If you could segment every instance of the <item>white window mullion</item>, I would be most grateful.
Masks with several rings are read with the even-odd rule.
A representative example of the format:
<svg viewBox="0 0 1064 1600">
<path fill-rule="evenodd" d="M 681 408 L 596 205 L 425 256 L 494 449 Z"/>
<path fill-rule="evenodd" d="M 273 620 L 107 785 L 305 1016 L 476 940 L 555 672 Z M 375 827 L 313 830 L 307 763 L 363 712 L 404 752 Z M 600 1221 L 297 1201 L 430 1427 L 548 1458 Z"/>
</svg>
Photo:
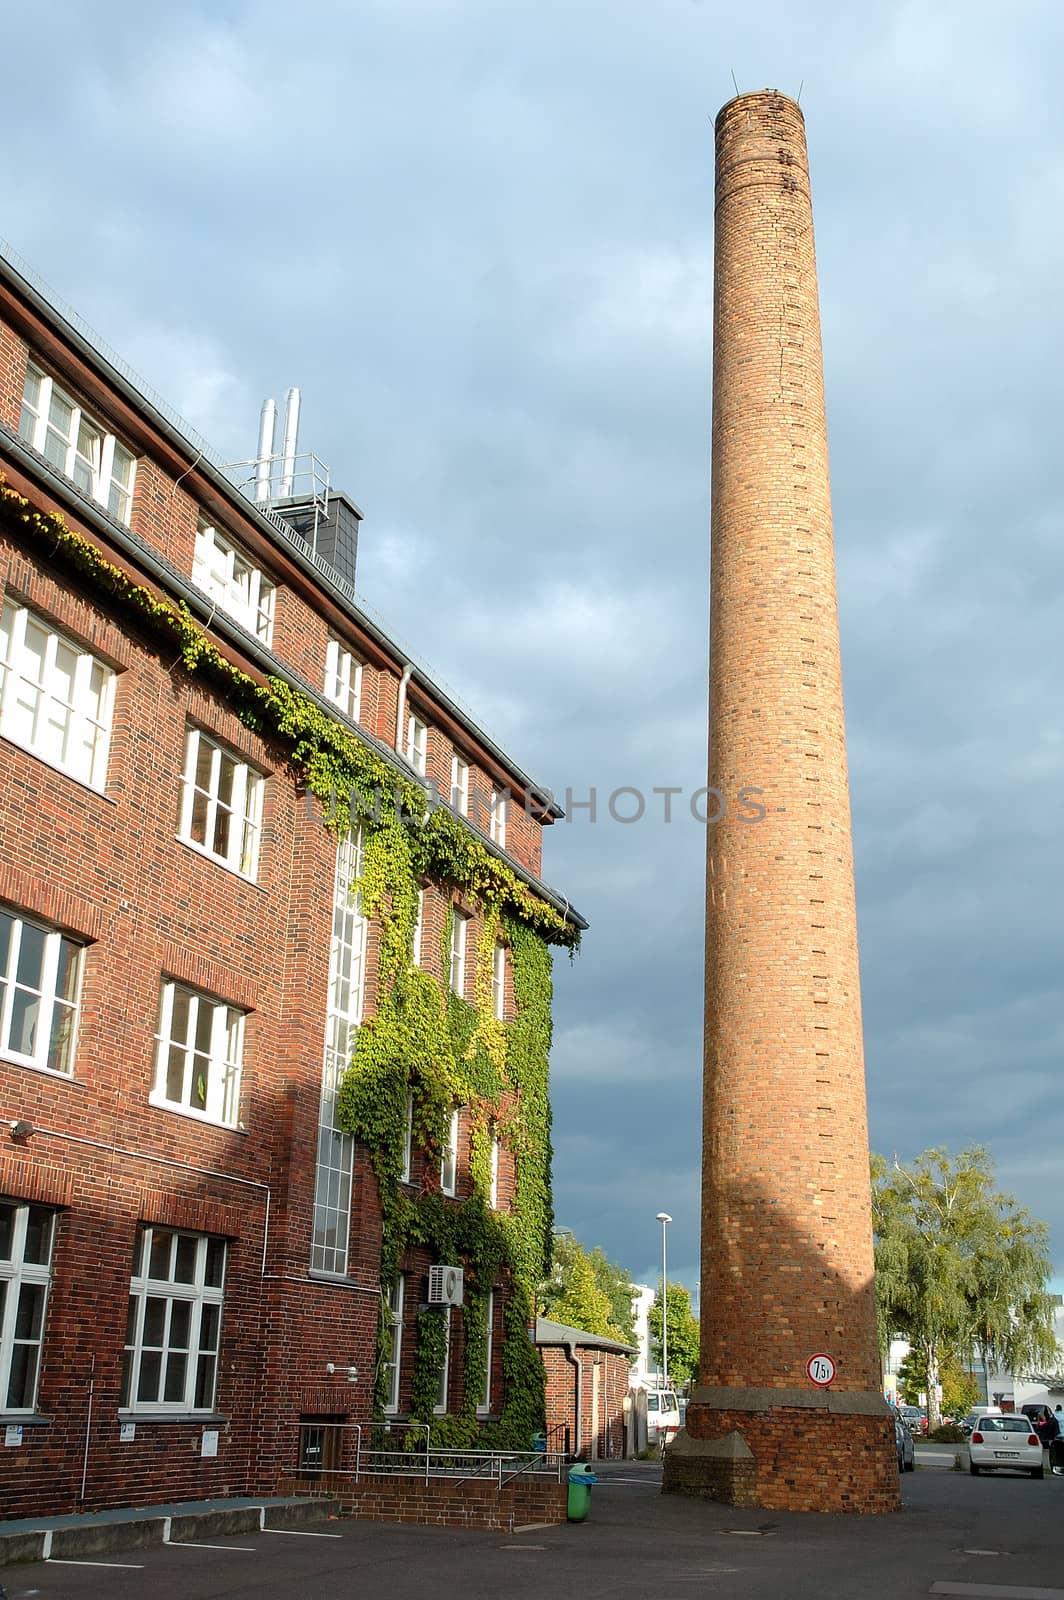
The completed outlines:
<svg viewBox="0 0 1064 1600">
<path fill-rule="evenodd" d="M 41 986 L 35 1056 L 36 1064 L 46 1066 L 48 1062 L 61 936 L 57 933 L 52 933 L 45 938 L 40 982 Z"/>
<path fill-rule="evenodd" d="M 99 465 L 98 480 L 95 490 L 95 497 L 100 504 L 107 507 L 112 476 L 115 440 L 114 435 L 104 432 L 99 452 Z"/>
<path fill-rule="evenodd" d="M 9 945 L 7 973 L 3 974 L 7 980 L 0 998 L 0 1049 L 4 1049 L 8 1040 L 15 989 L 15 982 L 22 925 L 20 920 L 13 919 Z"/>
<path fill-rule="evenodd" d="M 51 406 L 53 386 L 53 380 L 49 377 L 42 377 L 39 401 L 40 408 L 35 431 L 34 447 L 43 455 Z"/>
<path fill-rule="evenodd" d="M 187 838 L 191 837 L 191 828 L 199 734 L 197 730 L 191 729 L 187 735 L 183 779 L 183 787 L 179 825 L 179 833 Z"/>
<path fill-rule="evenodd" d="M 205 847 L 211 854 L 216 854 L 214 843 L 216 827 L 222 758 L 222 752 L 218 746 L 212 746 L 205 829 Z"/>
<path fill-rule="evenodd" d="M 173 983 L 167 983 L 163 985 L 159 1030 L 159 1049 L 156 1076 L 156 1093 L 161 1096 L 165 1096 L 166 1090 L 170 1048 L 172 1041 L 172 1018 L 175 987 Z"/>
<path fill-rule="evenodd" d="M 248 769 L 242 762 L 234 766 L 231 803 L 232 809 L 227 857 L 229 864 L 239 871 L 243 867 L 246 824 L 248 819 L 247 812 L 248 788 Z"/>
</svg>

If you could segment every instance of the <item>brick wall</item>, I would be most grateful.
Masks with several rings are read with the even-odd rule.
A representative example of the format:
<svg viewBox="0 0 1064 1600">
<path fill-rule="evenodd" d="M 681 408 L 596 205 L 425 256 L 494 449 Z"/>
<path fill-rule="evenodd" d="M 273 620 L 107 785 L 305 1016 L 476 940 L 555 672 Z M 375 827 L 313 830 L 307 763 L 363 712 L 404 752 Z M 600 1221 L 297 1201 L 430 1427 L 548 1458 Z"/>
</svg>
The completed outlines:
<svg viewBox="0 0 1064 1600">
<path fill-rule="evenodd" d="M 248 730 L 225 703 L 139 633 L 127 614 L 76 585 L 33 540 L 0 536 L 0 594 L 30 606 L 116 670 L 118 678 L 105 792 L 99 793 L 0 738 L 0 902 L 85 941 L 79 1031 L 72 1077 L 34 1070 L 0 1056 L 0 1125 L 22 1118 L 37 1130 L 26 1145 L 0 1144 L 0 1197 L 59 1207 L 37 1412 L 24 1423 L 22 1445 L 0 1450 L 0 1502 L 6 1515 L 262 1491 L 293 1463 L 300 1416 L 370 1420 L 379 1313 L 380 1206 L 367 1152 L 355 1149 L 348 1270 L 339 1280 L 309 1275 L 336 844 L 286 770 L 284 753 Z M 0 287 L 0 419 L 16 428 L 29 339 L 40 362 L 140 451 L 131 529 L 189 577 L 200 515 L 239 539 L 280 585 L 274 647 L 285 664 L 320 685 L 330 629 L 364 659 L 363 718 L 376 734 L 394 742 L 398 669 L 211 487 L 37 317 Z M 215 1415 L 181 1421 L 137 1416 L 134 1438 L 121 1440 L 118 1404 L 137 1226 L 151 1223 L 225 1235 L 229 1242 Z M 224 1127 L 152 1103 L 160 988 L 164 977 L 184 981 L 246 1011 L 239 1127 Z M 252 763 L 267 778 L 258 875 L 251 883 L 176 839 L 185 733 L 194 723 Z M 426 885 L 425 966 L 444 981 L 439 943 L 451 890 Z M 409 1364 L 429 1256 L 415 1250 L 403 1264 L 411 1276 L 404 1358 Z M 0 436 L 0 471 L 41 510 L 56 502 L 6 454 Z M 492 1410 L 501 1407 L 504 1282 L 495 1297 Z M 538 870 L 540 825 L 517 824 L 515 854 Z M 461 1320 L 455 1317 L 450 1406 L 463 1402 Z M 380 929 L 370 926 L 366 952 L 366 1010 L 372 1013 Z M 439 1186 L 439 1156 L 415 1152 L 413 1186 Z M 499 1207 L 514 1203 L 514 1159 L 502 1149 Z M 469 1194 L 468 1122 L 463 1122 L 457 1195 Z M 437 764 L 450 766 L 443 710 L 433 734 Z M 478 920 L 469 929 L 467 995 L 471 998 Z M 201 1455 L 204 1428 L 219 1433 L 217 1456 Z M 69 509 L 66 519 L 89 539 L 100 538 Z"/>
<path fill-rule="evenodd" d="M 621 1458 L 625 1453 L 624 1403 L 629 1387 L 630 1362 L 627 1356 L 591 1347 L 577 1347 L 573 1354 L 580 1367 L 580 1425 L 577 1429 L 577 1370 L 565 1347 L 541 1346 L 546 1378 L 547 1429 L 568 1429 L 569 1447 L 572 1454 L 586 1460 Z"/>
<path fill-rule="evenodd" d="M 356 1483 L 344 1477 L 326 1473 L 315 1485 L 314 1492 L 337 1499 L 344 1516 L 381 1521 L 507 1531 L 531 1524 L 558 1524 L 566 1521 L 567 1484 L 548 1481 L 518 1480 L 499 1489 L 484 1483 L 435 1480 L 368 1478 Z M 274 1492 L 286 1495 L 308 1492 L 306 1479 L 283 1479 Z"/>
</svg>

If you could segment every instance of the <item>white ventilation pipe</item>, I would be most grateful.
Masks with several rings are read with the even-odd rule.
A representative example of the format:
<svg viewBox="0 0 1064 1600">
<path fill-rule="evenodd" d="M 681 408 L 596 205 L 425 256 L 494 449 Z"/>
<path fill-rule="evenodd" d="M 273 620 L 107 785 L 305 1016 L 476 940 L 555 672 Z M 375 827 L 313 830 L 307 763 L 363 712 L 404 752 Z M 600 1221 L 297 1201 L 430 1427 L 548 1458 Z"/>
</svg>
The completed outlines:
<svg viewBox="0 0 1064 1600">
<path fill-rule="evenodd" d="M 276 428 L 277 408 L 274 400 L 270 398 L 264 401 L 261 409 L 259 439 L 257 456 L 255 496 L 256 502 L 261 503 L 268 501 L 270 496 L 272 458 L 274 454 Z"/>
<path fill-rule="evenodd" d="M 295 472 L 295 465 L 297 453 L 300 404 L 300 391 L 298 387 L 292 387 L 287 391 L 284 429 L 282 470 L 280 494 L 283 498 L 293 495 Z"/>
</svg>

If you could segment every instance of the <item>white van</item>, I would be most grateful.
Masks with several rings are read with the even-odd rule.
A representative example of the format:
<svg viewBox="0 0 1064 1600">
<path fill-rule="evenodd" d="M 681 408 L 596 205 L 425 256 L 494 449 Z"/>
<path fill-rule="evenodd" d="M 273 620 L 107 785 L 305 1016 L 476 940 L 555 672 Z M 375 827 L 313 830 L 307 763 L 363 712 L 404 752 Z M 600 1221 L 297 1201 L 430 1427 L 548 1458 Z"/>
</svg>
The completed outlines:
<svg viewBox="0 0 1064 1600">
<path fill-rule="evenodd" d="M 652 1446 L 667 1444 L 680 1428 L 680 1414 L 677 1394 L 673 1390 L 648 1388 L 646 1392 L 647 1432 L 648 1444 Z"/>
</svg>

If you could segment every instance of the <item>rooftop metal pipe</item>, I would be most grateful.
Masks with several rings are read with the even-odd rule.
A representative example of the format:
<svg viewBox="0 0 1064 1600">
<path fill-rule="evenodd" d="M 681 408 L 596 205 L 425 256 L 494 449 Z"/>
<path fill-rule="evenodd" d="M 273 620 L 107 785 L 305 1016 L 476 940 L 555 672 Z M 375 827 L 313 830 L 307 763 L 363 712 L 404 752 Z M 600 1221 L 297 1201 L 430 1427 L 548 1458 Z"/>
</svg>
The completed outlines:
<svg viewBox="0 0 1064 1600">
<path fill-rule="evenodd" d="M 277 411 L 276 403 L 271 397 L 263 402 L 260 417 L 260 427 L 256 470 L 255 497 L 257 503 L 267 502 L 270 497 L 272 460 L 274 454 Z"/>
</svg>

